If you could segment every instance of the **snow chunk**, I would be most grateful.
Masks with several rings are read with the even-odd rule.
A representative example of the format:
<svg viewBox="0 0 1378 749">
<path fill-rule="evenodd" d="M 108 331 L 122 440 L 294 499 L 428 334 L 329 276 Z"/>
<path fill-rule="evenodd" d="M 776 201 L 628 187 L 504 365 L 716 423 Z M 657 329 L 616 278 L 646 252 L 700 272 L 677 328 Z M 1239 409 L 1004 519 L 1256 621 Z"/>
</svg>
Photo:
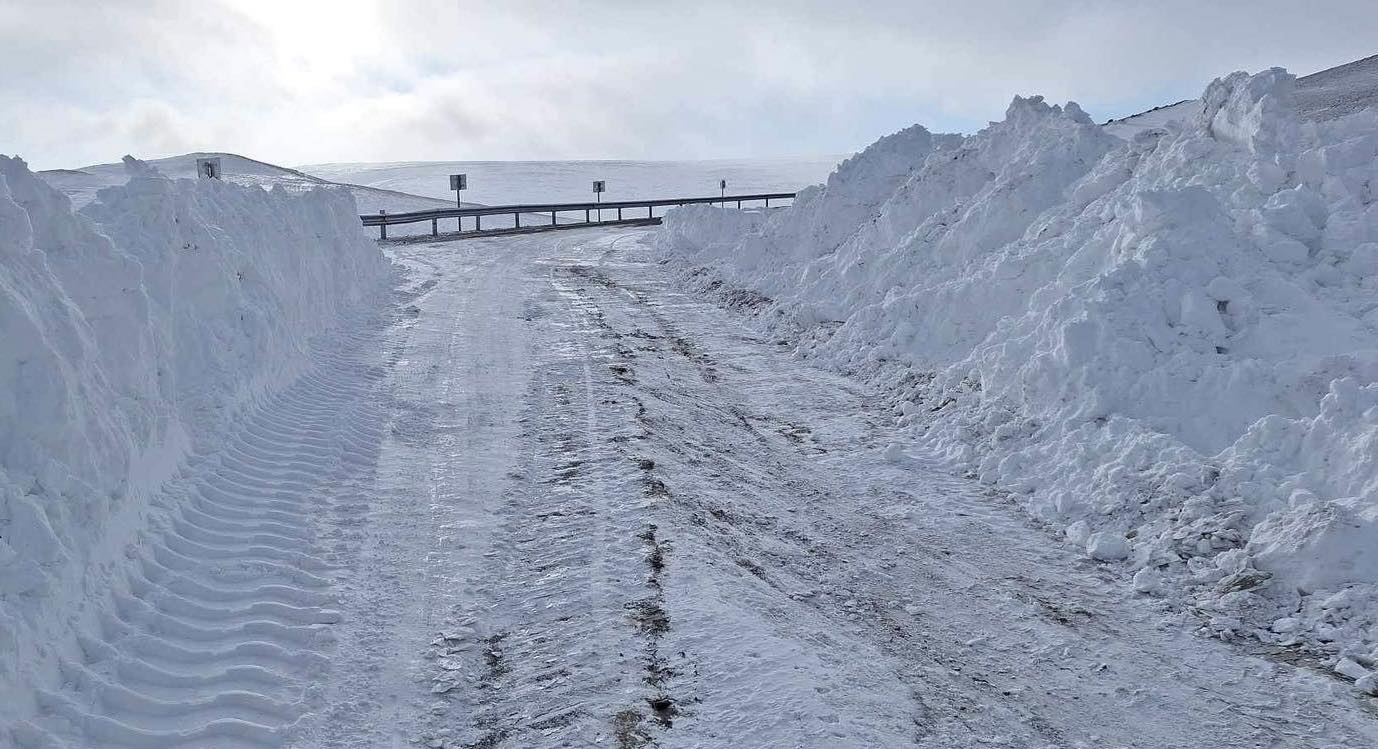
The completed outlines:
<svg viewBox="0 0 1378 749">
<path fill-rule="evenodd" d="M 884 451 L 882 456 L 885 461 L 891 463 L 901 463 L 907 458 L 902 445 L 898 442 L 890 442 Z"/>
<path fill-rule="evenodd" d="M 1150 594 L 1158 593 L 1163 588 L 1163 575 L 1159 570 L 1151 568 L 1144 568 L 1136 572 L 1132 580 L 1132 586 L 1134 590 L 1141 593 Z"/>
<path fill-rule="evenodd" d="M 1203 108 L 1198 117 L 1212 135 L 1222 140 L 1244 146 L 1255 152 L 1276 150 L 1293 138 L 1299 117 L 1291 101 L 1295 86 L 1295 77 L 1282 68 L 1274 68 L 1252 76 L 1242 71 L 1210 83 L 1202 98 Z"/>
<path fill-rule="evenodd" d="M 1378 581 L 1378 507 L 1357 505 L 1353 500 L 1311 503 L 1269 516 L 1254 529 L 1247 548 L 1258 568 L 1273 573 L 1275 579 L 1303 593 L 1336 588 L 1349 583 Z"/>
<path fill-rule="evenodd" d="M 1370 675 L 1370 671 L 1358 663 L 1348 658 L 1341 658 L 1333 669 L 1337 673 L 1348 677 L 1357 681 Z"/>
<path fill-rule="evenodd" d="M 1090 557 L 1102 561 L 1115 561 L 1122 560 L 1128 557 L 1132 549 L 1123 534 L 1107 531 L 1100 531 L 1091 534 L 1086 544 L 1086 552 Z"/>
</svg>

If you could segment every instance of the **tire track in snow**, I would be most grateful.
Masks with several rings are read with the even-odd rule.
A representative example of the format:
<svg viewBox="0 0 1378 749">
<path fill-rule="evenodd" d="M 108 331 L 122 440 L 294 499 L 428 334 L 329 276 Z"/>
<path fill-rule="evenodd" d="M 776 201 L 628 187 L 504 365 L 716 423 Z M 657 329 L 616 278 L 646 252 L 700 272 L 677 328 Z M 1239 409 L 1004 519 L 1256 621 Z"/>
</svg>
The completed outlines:
<svg viewBox="0 0 1378 749">
<path fill-rule="evenodd" d="M 638 468 L 613 446 L 636 432 L 630 404 L 620 396 L 616 346 L 562 261 L 525 268 L 537 298 L 528 301 L 539 308 L 522 330 L 535 337 L 533 372 L 521 402 L 511 482 L 496 508 L 491 549 L 472 577 L 488 581 L 485 596 L 457 614 L 431 645 L 430 689 L 437 695 L 433 710 L 438 715 L 420 741 L 444 747 L 513 747 L 603 744 L 612 747 L 636 732 L 625 725 L 629 709 L 646 709 L 642 639 L 629 602 L 645 597 L 644 496 Z"/>
<path fill-rule="evenodd" d="M 881 458 L 888 432 L 883 411 L 854 382 L 793 363 L 735 327 L 706 301 L 676 294 L 633 252 L 609 260 L 596 287 L 614 328 L 688 338 L 692 345 L 637 365 L 653 441 L 645 444 L 670 477 L 675 499 L 660 516 L 676 544 L 676 572 L 665 588 L 676 624 L 666 645 L 688 651 L 694 672 L 676 680 L 676 689 L 693 697 L 693 709 L 675 729 L 716 745 L 900 746 L 1303 746 L 1370 745 L 1375 725 L 1346 698 L 1334 700 L 1325 681 L 1232 652 L 1225 646 L 1193 637 L 1152 605 L 1107 586 L 1105 570 L 1062 552 L 1007 500 L 919 460 L 896 464 Z M 716 363 L 717 383 L 686 370 L 696 351 Z"/>
<path fill-rule="evenodd" d="M 13 730 L 23 747 L 173 748 L 278 747 L 291 741 L 304 714 L 316 707 L 313 684 L 327 670 L 333 643 L 331 628 L 342 616 L 334 607 L 332 549 L 319 535 L 336 494 L 368 478 L 377 457 L 380 415 L 376 395 L 380 371 L 363 359 L 373 342 L 374 320 L 364 314 L 352 320 L 356 331 L 320 343 L 309 367 L 295 382 L 242 417 L 216 449 L 201 449 L 155 499 L 148 526 L 111 579 L 111 591 L 78 638 L 78 656 L 60 661 L 63 685 L 37 695 L 44 715 Z"/>
</svg>

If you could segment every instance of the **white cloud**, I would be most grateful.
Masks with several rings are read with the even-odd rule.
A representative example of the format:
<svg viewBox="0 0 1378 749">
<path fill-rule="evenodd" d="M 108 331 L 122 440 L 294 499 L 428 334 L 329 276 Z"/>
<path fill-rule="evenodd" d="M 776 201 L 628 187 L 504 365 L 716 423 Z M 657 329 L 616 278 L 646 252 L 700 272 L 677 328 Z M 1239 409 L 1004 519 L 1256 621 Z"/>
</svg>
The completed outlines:
<svg viewBox="0 0 1378 749">
<path fill-rule="evenodd" d="M 1012 94 L 1043 93 L 1053 100 L 1076 99 L 1099 117 L 1194 94 L 1215 74 L 1282 64 L 1303 73 L 1373 53 L 1378 28 L 1368 0 L 1311 3 L 1257 2 L 966 0 L 962 2 L 701 1 L 691 4 L 509 0 L 501 4 L 431 0 L 356 2 L 297 0 L 0 0 L 0 151 L 21 153 L 41 168 L 110 161 L 128 151 L 150 158 L 195 149 L 236 151 L 278 163 L 459 158 L 672 158 L 838 152 L 863 145 L 884 132 L 918 121 L 943 129 L 971 129 L 1000 115 Z"/>
</svg>

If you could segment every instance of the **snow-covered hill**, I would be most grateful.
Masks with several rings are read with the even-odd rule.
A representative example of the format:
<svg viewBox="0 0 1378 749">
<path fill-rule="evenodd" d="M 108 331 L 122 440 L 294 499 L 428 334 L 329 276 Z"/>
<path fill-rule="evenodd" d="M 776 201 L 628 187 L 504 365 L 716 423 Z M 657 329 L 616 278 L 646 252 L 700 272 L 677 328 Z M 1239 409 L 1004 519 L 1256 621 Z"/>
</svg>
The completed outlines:
<svg viewBox="0 0 1378 749">
<path fill-rule="evenodd" d="M 1353 113 L 1378 104 L 1378 54 L 1363 59 L 1300 78 L 1295 96 L 1296 105 L 1304 116 L 1314 119 L 1329 119 Z"/>
<path fill-rule="evenodd" d="M 331 181 L 295 170 L 228 153 L 192 153 L 144 162 L 170 179 L 191 178 L 196 177 L 196 159 L 203 157 L 220 157 L 225 181 L 268 188 L 280 186 L 292 192 L 303 192 L 322 187 L 342 187 L 351 193 L 362 212 L 376 212 L 380 209 L 395 212 L 451 207 L 453 202 L 379 188 Z M 77 209 L 94 200 L 99 189 L 125 184 L 128 178 L 124 163 L 110 163 L 71 169 L 48 170 L 37 173 L 43 180 L 69 197 Z"/>
<path fill-rule="evenodd" d="M 1051 106 L 1038 97 L 1013 100 L 1005 119 L 972 136 L 935 135 L 918 126 L 887 137 L 840 165 L 824 186 L 803 192 L 793 207 L 765 213 L 690 207 L 670 212 L 658 241 L 667 254 L 717 290 L 749 288 L 768 326 L 796 337 L 801 355 L 870 378 L 895 398 L 896 417 L 912 430 L 912 441 L 891 450 L 898 461 L 911 449 L 941 455 L 1017 496 L 1027 509 L 1093 558 L 1123 564 L 1139 590 L 1185 603 L 1221 636 L 1248 633 L 1272 644 L 1309 648 L 1370 690 L 1378 685 L 1378 497 L 1378 153 L 1378 109 L 1302 117 L 1296 79 L 1276 68 L 1253 77 L 1239 72 L 1211 83 L 1190 116 L 1166 119 L 1123 140 L 1095 124 L 1074 104 Z"/>
<path fill-rule="evenodd" d="M 1292 98 L 1293 104 L 1304 118 L 1315 120 L 1333 119 L 1378 104 L 1378 54 L 1354 62 L 1328 69 L 1297 79 Z M 1126 140 L 1141 131 L 1191 119 L 1201 112 L 1201 99 L 1189 99 L 1105 123 L 1105 130 Z"/>
</svg>

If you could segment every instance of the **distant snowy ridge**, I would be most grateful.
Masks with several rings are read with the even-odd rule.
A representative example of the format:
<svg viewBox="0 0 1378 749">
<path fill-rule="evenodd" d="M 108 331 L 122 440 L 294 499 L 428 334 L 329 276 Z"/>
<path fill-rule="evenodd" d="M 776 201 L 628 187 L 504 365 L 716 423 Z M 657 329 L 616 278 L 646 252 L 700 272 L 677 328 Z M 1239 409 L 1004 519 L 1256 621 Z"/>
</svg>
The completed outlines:
<svg viewBox="0 0 1378 749">
<path fill-rule="evenodd" d="M 224 181 L 270 189 L 279 186 L 292 192 L 304 192 L 321 188 L 341 188 L 353 194 L 357 203 L 368 213 L 382 209 L 395 212 L 451 207 L 452 202 L 386 189 L 332 181 L 297 170 L 229 153 L 198 152 L 143 162 L 171 179 L 196 177 L 196 159 L 203 157 L 221 158 Z M 124 184 L 129 175 L 122 162 L 89 166 L 78 169 L 59 169 L 36 172 L 37 176 L 68 196 L 78 209 L 95 198 L 98 190 Z"/>
<path fill-rule="evenodd" d="M 870 378 L 895 397 L 897 419 L 913 429 L 913 445 L 967 467 L 982 480 L 1014 492 L 1028 509 L 1098 560 L 1127 560 L 1136 589 L 1183 601 L 1221 636 L 1247 632 L 1272 643 L 1308 648 L 1373 690 L 1378 662 L 1378 193 L 1378 108 L 1313 121 L 1298 114 L 1294 77 L 1276 68 L 1254 76 L 1237 73 L 1210 83 L 1194 116 L 1119 139 L 1091 121 L 1076 105 L 1050 106 L 1039 97 L 1015 99 L 1004 120 L 969 137 L 934 135 L 917 126 L 883 139 L 838 167 L 825 186 L 803 190 L 793 207 L 769 213 L 688 207 L 670 212 L 656 242 L 670 257 L 696 272 L 770 297 L 762 321 L 798 337 L 801 355 Z"/>
<path fill-rule="evenodd" d="M 1305 118 L 1320 120 L 1338 117 L 1378 104 L 1378 54 L 1299 78 L 1292 99 L 1299 113 Z M 1133 115 L 1104 123 L 1105 130 L 1127 140 L 1141 130 L 1164 126 L 1168 122 L 1189 120 L 1201 112 L 1201 100 L 1188 99 L 1169 105 L 1161 106 Z"/>
<path fill-rule="evenodd" d="M 203 441 L 211 440 L 250 406 L 285 386 L 307 363 L 310 344 L 386 289 L 391 267 L 359 225 L 355 203 L 347 192 L 267 190 L 214 180 L 169 180 L 142 163 L 128 159 L 129 184 L 101 190 L 94 201 L 75 214 L 67 198 L 38 178 L 17 158 L 0 157 L 0 719 L 33 697 L 33 686 L 45 682 L 80 616 L 91 615 L 87 600 L 104 595 L 100 576 L 108 576 L 145 520 L 151 495 Z"/>
</svg>

